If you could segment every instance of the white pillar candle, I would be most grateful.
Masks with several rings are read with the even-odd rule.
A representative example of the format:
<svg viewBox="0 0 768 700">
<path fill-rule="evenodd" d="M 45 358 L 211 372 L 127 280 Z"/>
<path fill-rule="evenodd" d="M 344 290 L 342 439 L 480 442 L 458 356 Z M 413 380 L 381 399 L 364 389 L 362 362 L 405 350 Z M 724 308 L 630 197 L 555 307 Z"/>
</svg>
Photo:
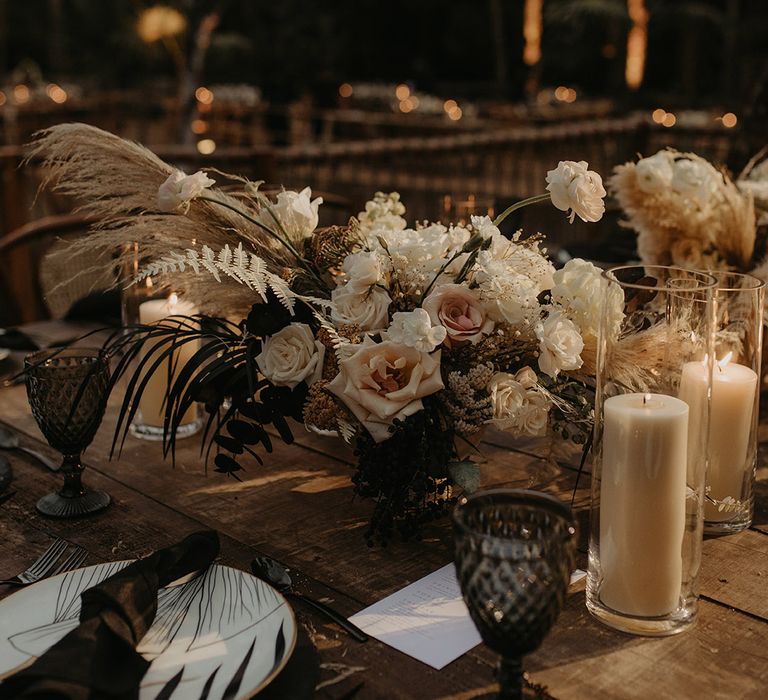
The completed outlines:
<svg viewBox="0 0 768 700">
<path fill-rule="evenodd" d="M 741 499 L 749 449 L 749 442 L 753 421 L 758 378 L 753 370 L 740 364 L 729 362 L 730 354 L 715 365 L 712 375 L 712 384 L 708 447 L 709 465 L 706 481 L 711 499 L 721 501 L 729 496 L 735 500 Z M 706 407 L 707 393 L 707 368 L 704 362 L 688 362 L 683 367 L 679 396 L 689 404 L 692 415 L 698 415 Z M 719 511 L 717 506 L 705 498 L 705 519 L 709 521 L 723 521 L 733 518 L 733 512 Z M 701 429 L 697 422 L 691 420 L 692 441 L 701 438 L 694 432 Z"/>
<path fill-rule="evenodd" d="M 682 547 L 685 524 L 688 416 L 689 408 L 685 402 L 668 395 L 634 393 L 607 398 L 603 406 L 604 415 L 600 517 L 600 562 L 603 578 L 599 596 L 605 605 L 624 614 L 646 617 L 668 615 L 678 607 L 682 580 Z"/>
<path fill-rule="evenodd" d="M 149 378 L 139 402 L 139 406 L 143 423 L 156 428 L 163 428 L 165 412 L 165 403 L 169 389 L 168 376 L 169 366 L 166 358 Z M 139 322 L 144 325 L 154 324 L 161 325 L 167 317 L 178 315 L 190 316 L 198 313 L 198 309 L 190 302 L 180 299 L 173 293 L 170 298 L 146 301 L 139 306 Z M 199 348 L 199 341 L 185 343 L 173 353 L 174 373 L 171 380 L 171 385 L 189 359 Z M 180 424 L 185 425 L 197 419 L 197 406 L 193 403 L 185 413 Z M 146 348 L 151 349 L 157 341 L 149 340 Z M 148 360 L 151 365 L 158 355 L 153 352 L 153 359 Z"/>
</svg>

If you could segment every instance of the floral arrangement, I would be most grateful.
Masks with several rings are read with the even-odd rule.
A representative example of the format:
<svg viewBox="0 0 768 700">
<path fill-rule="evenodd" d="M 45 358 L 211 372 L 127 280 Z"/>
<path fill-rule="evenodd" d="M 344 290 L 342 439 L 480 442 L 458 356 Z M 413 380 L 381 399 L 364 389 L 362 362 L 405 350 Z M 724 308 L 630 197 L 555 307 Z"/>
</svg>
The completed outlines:
<svg viewBox="0 0 768 700">
<path fill-rule="evenodd" d="M 618 166 L 609 181 L 609 188 L 618 201 L 626 216 L 624 224 L 637 232 L 637 247 L 641 261 L 647 264 L 675 265 L 695 269 L 719 269 L 753 273 L 768 280 L 768 266 L 764 261 L 768 228 L 768 160 L 758 163 L 763 153 L 754 158 L 735 181 L 704 159 L 693 153 L 682 153 L 667 148 L 652 156 Z"/>
<path fill-rule="evenodd" d="M 546 200 L 584 221 L 598 221 L 604 212 L 602 181 L 584 162 L 562 162 L 547 174 L 547 193 L 513 204 L 496 220 L 474 216 L 468 225 L 421 222 L 409 228 L 398 193 L 378 193 L 348 225 L 318 229 L 320 198 L 312 199 L 310 189 L 280 192 L 270 200 L 255 183 L 214 171 L 184 175 L 140 146 L 86 125 L 59 125 L 40 134 L 32 153 L 44 159 L 56 189 L 78 196 L 84 210 L 102 222 L 75 246 L 87 250 L 116 250 L 126 241 L 139 241 L 145 261 L 131 283 L 150 277 L 192 301 L 206 313 L 154 326 L 138 326 L 110 341 L 118 360 L 113 379 L 129 378 L 114 444 L 124 438 L 148 376 L 185 343 L 204 341 L 189 362 L 176 371 L 166 404 L 166 451 L 173 451 L 175 428 L 193 401 L 204 401 L 209 416 L 204 436 L 217 470 L 237 477 L 247 457 L 261 462 L 276 433 L 288 444 L 293 440 L 292 418 L 314 431 L 337 435 L 353 445 L 357 463 L 352 479 L 356 493 L 375 501 L 367 542 L 416 534 L 421 524 L 444 511 L 460 488 L 470 492 L 479 485 L 479 464 L 462 454 L 487 424 L 523 437 L 555 433 L 583 444 L 590 433 L 593 415 L 590 384 L 594 371 L 600 314 L 608 313 L 617 332 L 623 316 L 623 299 L 610 300 L 602 307 L 607 287 L 596 266 L 576 258 L 557 271 L 546 257 L 541 235 L 504 237 L 498 227 L 504 217 L 519 207 Z M 236 183 L 235 189 L 215 189 L 214 176 Z"/>
</svg>

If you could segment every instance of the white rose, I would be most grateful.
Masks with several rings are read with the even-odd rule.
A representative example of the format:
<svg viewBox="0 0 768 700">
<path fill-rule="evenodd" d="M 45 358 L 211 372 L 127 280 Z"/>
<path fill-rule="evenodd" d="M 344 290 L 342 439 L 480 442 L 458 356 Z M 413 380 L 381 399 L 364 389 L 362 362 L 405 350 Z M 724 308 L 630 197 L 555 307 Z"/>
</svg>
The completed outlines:
<svg viewBox="0 0 768 700">
<path fill-rule="evenodd" d="M 672 157 L 670 153 L 666 151 L 659 151 L 655 155 L 639 160 L 635 167 L 637 182 L 639 189 L 647 193 L 651 193 L 666 189 L 670 186 L 673 176 Z"/>
<path fill-rule="evenodd" d="M 577 214 L 584 222 L 595 222 L 600 220 L 605 210 L 605 205 L 603 199 L 606 195 L 600 175 L 593 171 L 589 171 L 587 161 L 560 161 L 556 169 L 548 171 L 546 178 L 548 184 L 546 189 L 550 192 L 551 200 L 555 207 L 563 211 L 571 210 L 569 219 L 571 224 Z"/>
<path fill-rule="evenodd" d="M 671 186 L 674 191 L 682 196 L 696 199 L 701 204 L 705 204 L 715 192 L 718 185 L 718 180 L 722 181 L 722 176 L 708 163 L 702 161 L 682 158 L 674 161 Z"/>
<path fill-rule="evenodd" d="M 505 261 L 496 260 L 490 251 L 482 251 L 478 254 L 474 281 L 478 284 L 480 296 L 492 319 L 499 322 L 505 321 L 511 324 L 518 324 L 527 320 L 539 306 L 537 297 L 541 290 L 533 280 L 527 276 L 516 272 L 507 265 Z"/>
<path fill-rule="evenodd" d="M 429 313 L 424 308 L 418 308 L 410 312 L 394 312 L 390 328 L 382 335 L 386 339 L 409 347 L 413 347 L 422 352 L 431 352 L 445 340 L 447 332 L 445 327 L 438 324 L 433 326 Z"/>
<path fill-rule="evenodd" d="M 263 341 L 261 353 L 255 358 L 257 364 L 263 375 L 275 385 L 293 388 L 303 380 L 310 385 L 319 379 L 322 373 L 325 347 L 322 343 L 316 340 L 309 326 L 302 323 L 292 323 Z"/>
<path fill-rule="evenodd" d="M 545 395 L 537 389 L 537 378 L 535 372 L 529 367 L 524 367 L 514 375 L 502 372 L 494 374 L 489 383 L 488 388 L 494 412 L 493 418 L 489 422 L 502 430 L 511 430 L 521 435 L 540 436 L 546 433 L 550 405 Z"/>
<path fill-rule="evenodd" d="M 623 300 L 621 292 L 617 285 L 610 284 L 602 275 L 602 271 L 590 262 L 577 258 L 567 262 L 563 268 L 555 272 L 551 291 L 552 301 L 561 306 L 571 320 L 575 322 L 583 336 L 591 335 L 597 337 L 602 315 L 606 313 L 606 327 L 614 337 L 618 335 L 623 317 Z"/>
<path fill-rule="evenodd" d="M 344 285 L 333 290 L 331 297 L 333 305 L 331 312 L 332 319 L 335 323 L 356 324 L 363 330 L 378 330 L 386 328 L 389 323 L 388 308 L 392 301 L 387 291 L 377 286 L 361 292 L 348 285 Z"/>
<path fill-rule="evenodd" d="M 584 346 L 584 342 L 575 324 L 567 318 L 563 312 L 552 310 L 544 321 L 537 322 L 534 329 L 539 342 L 539 358 L 538 363 L 542 372 L 554 378 L 562 370 L 570 370 L 577 369 L 582 366 L 582 360 L 580 356 Z"/>
<path fill-rule="evenodd" d="M 403 419 L 423 409 L 422 397 L 433 394 L 444 387 L 440 372 L 440 351 L 430 354 L 390 341 L 376 343 L 366 336 L 356 353 L 339 362 L 339 373 L 326 387 L 345 404 L 363 424 L 376 442 L 382 442 L 391 436 L 388 429 L 395 419 Z"/>
<path fill-rule="evenodd" d="M 448 347 L 470 343 L 475 344 L 492 331 L 494 326 L 493 320 L 488 317 L 477 293 L 465 286 L 458 284 L 445 284 L 433 290 L 422 303 L 423 310 L 427 312 L 432 323 L 444 327 L 446 331 L 445 343 Z"/>
<path fill-rule="evenodd" d="M 347 280 L 347 286 L 359 292 L 367 291 L 372 286 L 378 283 L 382 277 L 382 262 L 380 256 L 374 252 L 367 252 L 363 251 L 347 255 L 343 262 L 342 269 L 346 276 Z"/>
<path fill-rule="evenodd" d="M 159 209 L 164 212 L 171 212 L 183 207 L 188 209 L 190 200 L 202 194 L 209 187 L 216 183 L 201 170 L 189 176 L 179 170 L 174 170 L 158 189 L 157 202 Z"/>
<path fill-rule="evenodd" d="M 307 187 L 300 192 L 290 191 L 283 191 L 278 194 L 276 203 L 270 204 L 271 211 L 265 207 L 258 213 L 257 220 L 270 229 L 275 231 L 277 227 L 273 214 L 279 221 L 292 243 L 300 243 L 312 234 L 318 224 L 319 218 L 319 207 L 323 201 L 321 197 L 311 200 L 311 188 Z"/>
</svg>

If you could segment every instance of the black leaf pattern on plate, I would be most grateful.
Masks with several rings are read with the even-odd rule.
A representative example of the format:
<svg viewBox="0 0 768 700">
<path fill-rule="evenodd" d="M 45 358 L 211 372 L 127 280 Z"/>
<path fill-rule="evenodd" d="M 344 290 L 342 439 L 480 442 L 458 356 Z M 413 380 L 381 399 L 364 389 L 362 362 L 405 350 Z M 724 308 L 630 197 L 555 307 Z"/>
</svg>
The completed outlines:
<svg viewBox="0 0 768 700">
<path fill-rule="evenodd" d="M 285 653 L 286 644 L 283 627 L 284 623 L 282 621 L 275 642 L 275 653 L 273 670 L 281 663 Z"/>
<path fill-rule="evenodd" d="M 236 697 L 256 645 L 257 639 L 255 639 L 242 662 L 227 687 L 222 697 L 222 700 L 232 700 Z"/>
<path fill-rule="evenodd" d="M 210 676 L 207 680 L 200 696 L 199 700 L 207 700 L 207 699 L 216 676 L 221 667 L 222 666 L 218 666 Z"/>
<path fill-rule="evenodd" d="M 168 700 L 171 696 L 179 684 L 183 675 L 185 666 L 167 682 L 156 696 L 155 700 Z"/>
</svg>

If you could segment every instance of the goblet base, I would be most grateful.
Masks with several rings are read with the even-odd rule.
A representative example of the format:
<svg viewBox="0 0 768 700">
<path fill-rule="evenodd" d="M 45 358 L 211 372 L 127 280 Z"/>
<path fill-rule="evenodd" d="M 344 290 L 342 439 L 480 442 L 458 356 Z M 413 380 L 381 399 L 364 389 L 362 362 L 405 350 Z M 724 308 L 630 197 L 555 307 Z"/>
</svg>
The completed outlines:
<svg viewBox="0 0 768 700">
<path fill-rule="evenodd" d="M 70 497 L 63 496 L 58 493 L 50 493 L 40 499 L 36 505 L 37 510 L 44 515 L 51 517 L 64 519 L 80 517 L 96 513 L 106 508 L 111 503 L 111 497 L 106 492 L 98 491 L 86 491 L 81 495 Z"/>
</svg>

